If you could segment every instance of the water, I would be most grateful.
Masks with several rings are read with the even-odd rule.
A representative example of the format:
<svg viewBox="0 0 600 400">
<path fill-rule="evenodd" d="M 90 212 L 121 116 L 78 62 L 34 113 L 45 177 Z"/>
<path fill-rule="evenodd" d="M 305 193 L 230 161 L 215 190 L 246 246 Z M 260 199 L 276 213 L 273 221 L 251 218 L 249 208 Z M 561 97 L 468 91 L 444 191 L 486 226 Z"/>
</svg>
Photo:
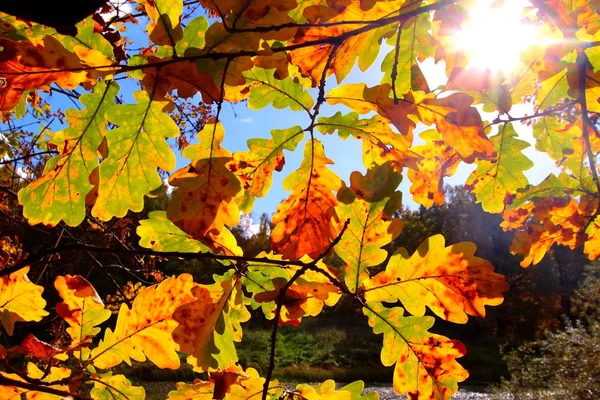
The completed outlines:
<svg viewBox="0 0 600 400">
<path fill-rule="evenodd" d="M 462 385 L 456 395 L 452 397 L 452 399 L 461 400 L 487 400 L 491 398 L 488 394 L 484 393 L 482 387 L 469 387 Z M 399 395 L 394 392 L 392 386 L 369 386 L 371 385 L 365 387 L 365 393 L 374 391 L 378 392 L 381 400 L 394 400 L 407 399 L 406 395 Z"/>
</svg>

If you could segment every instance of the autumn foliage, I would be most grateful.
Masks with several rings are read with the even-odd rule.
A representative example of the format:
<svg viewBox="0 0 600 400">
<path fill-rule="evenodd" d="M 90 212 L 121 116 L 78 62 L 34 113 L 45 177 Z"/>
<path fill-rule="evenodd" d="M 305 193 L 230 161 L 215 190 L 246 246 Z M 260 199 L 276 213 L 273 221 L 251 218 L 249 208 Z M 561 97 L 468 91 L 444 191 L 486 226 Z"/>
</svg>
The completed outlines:
<svg viewBox="0 0 600 400">
<path fill-rule="evenodd" d="M 363 386 L 359 381 L 337 390 L 333 382 L 287 388 L 272 379 L 278 324 L 301 326 L 301 319 L 317 315 L 346 296 L 358 306 L 357 323 L 369 324 L 381 345 L 381 363 L 394 368 L 393 389 L 414 399 L 449 399 L 469 373 L 458 363 L 467 350 L 461 342 L 433 333 L 435 317 L 462 325 L 471 317 L 485 317 L 486 307 L 500 304 L 508 285 L 489 262 L 478 257 L 473 243 L 447 243 L 438 235 L 426 239 L 413 255 L 402 249 L 390 254 L 385 247 L 402 233 L 400 181 L 408 178 L 413 199 L 426 207 L 444 202 L 444 179 L 454 174 L 461 163 L 475 165 L 465 184 L 487 212 L 503 214 L 503 229 L 516 231 L 511 251 L 523 255 L 523 268 L 539 262 L 553 245 L 580 247 L 593 260 L 600 257 L 600 181 L 598 174 L 600 95 L 600 11 L 596 2 L 532 0 L 522 17 L 548 37 L 522 54 L 522 66 L 509 74 L 471 68 L 470 55 L 458 47 L 455 33 L 468 22 L 472 1 L 282 0 L 128 0 L 132 12 L 111 14 L 109 5 L 76 24 L 76 36 L 59 34 L 55 29 L 0 12 L 0 109 L 3 122 L 12 128 L 19 119 L 60 119 L 62 130 L 50 123 L 36 139 L 15 135 L 11 128 L 0 136 L 2 167 L 22 159 L 40 159 L 44 167 L 21 182 L 12 178 L 0 185 L 0 212 L 44 229 L 82 227 L 92 231 L 125 226 L 162 187 L 165 173 L 174 190 L 164 211 L 155 211 L 135 226 L 140 241 L 131 245 L 118 236 L 107 242 L 84 241 L 66 233 L 52 246 L 25 255 L 11 237 L 0 238 L 0 321 L 6 335 L 13 335 L 22 324 L 55 317 L 64 322 L 65 340 L 51 344 L 29 335 L 17 346 L 0 349 L 3 366 L 16 357 L 26 357 L 25 367 L 0 371 L 0 398 L 43 398 L 144 399 L 144 390 L 110 368 L 148 360 L 159 368 L 179 369 L 182 352 L 196 372 L 208 372 L 207 379 L 175 385 L 168 399 L 362 399 Z M 126 255 L 145 268 L 147 281 L 126 298 L 123 288 L 114 324 L 107 322 L 112 315 L 83 268 L 71 274 L 59 274 L 52 282 L 60 301 L 48 305 L 44 287 L 27 278 L 30 267 L 45 262 L 44 270 L 61 256 L 78 253 Z M 230 229 L 270 190 L 274 174 L 281 173 L 290 152 L 302 154 L 299 169 L 286 173 L 282 187 L 290 193 L 274 211 L 270 253 L 246 257 Z M 248 141 L 248 151 L 232 152 L 224 148 L 225 129 L 221 113 L 227 103 L 243 103 L 253 111 L 267 107 L 304 115 L 304 124 L 270 132 Z M 258 308 L 273 322 L 270 365 L 264 376 L 239 366 L 235 344 L 243 340 L 243 325 Z M 167 278 L 152 270 L 156 258 L 218 260 L 222 268 L 212 284 L 195 283 L 189 273 Z M 329 135 L 362 142 L 362 166 L 345 181 L 331 169 L 333 151 L 319 138 Z M 534 164 L 522 151 L 531 145 L 514 128 L 522 123 L 535 140 L 535 149 L 551 158 L 557 166 L 540 184 L 531 185 L 524 173 Z M 381 84 L 347 83 L 349 73 L 369 69 L 381 54 Z M 445 65 L 446 84 L 431 88 L 423 64 L 427 59 Z M 175 140 L 188 164 L 176 170 Z M 534 112 L 522 116 L 515 105 L 529 104 Z"/>
</svg>

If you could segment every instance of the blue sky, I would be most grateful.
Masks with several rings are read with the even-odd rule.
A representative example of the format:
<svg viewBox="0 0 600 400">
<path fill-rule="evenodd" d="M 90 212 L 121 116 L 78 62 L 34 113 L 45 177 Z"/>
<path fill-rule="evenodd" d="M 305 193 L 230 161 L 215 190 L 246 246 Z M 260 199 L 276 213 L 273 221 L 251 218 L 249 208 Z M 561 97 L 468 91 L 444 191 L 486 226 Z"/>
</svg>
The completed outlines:
<svg viewBox="0 0 600 400">
<path fill-rule="evenodd" d="M 232 152 L 247 150 L 246 143 L 248 139 L 258 137 L 270 137 L 271 130 L 289 128 L 296 125 L 304 127 L 310 123 L 308 117 L 304 111 L 293 112 L 288 109 L 276 110 L 270 107 L 258 111 L 248 109 L 245 103 L 233 104 L 225 103 L 222 108 L 221 119 L 226 133 L 223 146 Z M 351 138 L 343 141 L 334 135 L 325 135 L 315 132 L 317 138 L 324 143 L 326 155 L 335 162 L 329 167 L 339 175 L 341 179 L 347 182 L 351 172 L 357 170 L 364 173 L 365 169 L 362 162 L 361 149 L 361 142 Z M 299 167 L 303 151 L 303 143 L 293 153 L 285 152 L 286 164 L 282 172 L 274 172 L 272 189 L 265 198 L 256 200 L 253 214 L 255 221 L 263 213 L 272 214 L 280 202 L 289 196 L 289 192 L 282 189 L 282 181 L 290 173 Z M 549 171 L 557 170 L 553 162 L 544 154 L 537 152 L 533 146 L 534 142 L 530 128 L 515 123 L 515 128 L 522 139 L 526 140 L 533 145 L 524 152 L 535 164 L 534 168 L 525 173 L 532 184 L 538 183 L 546 177 Z M 379 57 L 368 71 L 364 72 L 355 67 L 343 83 L 364 83 L 370 86 L 379 85 L 382 75 L 379 69 L 384 56 L 392 48 L 383 44 Z M 444 64 L 436 65 L 429 62 L 421 66 L 431 88 L 445 83 Z M 454 185 L 464 183 L 475 166 L 462 163 L 454 177 L 446 179 L 446 183 Z M 131 100 L 131 93 L 138 88 L 137 80 L 130 79 L 119 81 L 125 100 Z M 416 208 L 417 204 L 413 201 L 409 191 L 410 183 L 406 176 L 399 188 L 404 194 L 404 204 L 410 208 Z M 321 108 L 320 116 L 330 116 L 341 110 L 344 114 L 352 111 L 342 106 L 331 106 L 324 104 Z M 72 103 L 60 95 L 56 95 L 53 104 L 54 108 L 60 107 L 64 110 L 73 107 Z M 177 154 L 177 169 L 186 165 L 190 161 Z M 511 115 L 523 115 L 527 110 L 523 107 L 514 107 Z M 334 77 L 330 77 L 325 88 L 329 90 L 337 85 Z M 56 122 L 53 127 L 54 132 L 62 127 Z M 417 135 L 425 127 L 417 128 L 415 140 L 419 140 Z M 314 89 L 310 92 L 316 100 L 318 92 Z"/>
</svg>

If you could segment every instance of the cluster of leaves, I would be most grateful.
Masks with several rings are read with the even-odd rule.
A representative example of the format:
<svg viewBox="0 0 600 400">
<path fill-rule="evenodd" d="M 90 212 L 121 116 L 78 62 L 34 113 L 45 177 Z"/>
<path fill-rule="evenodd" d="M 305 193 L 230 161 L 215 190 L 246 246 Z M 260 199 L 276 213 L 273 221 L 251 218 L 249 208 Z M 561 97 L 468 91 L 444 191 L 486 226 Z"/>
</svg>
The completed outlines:
<svg viewBox="0 0 600 400">
<path fill-rule="evenodd" d="M 184 353 L 197 371 L 209 372 L 209 381 L 178 385 L 169 398 L 300 398 L 330 398 L 336 387 L 329 381 L 316 388 L 301 385 L 290 391 L 271 380 L 278 324 L 297 324 L 348 295 L 360 305 L 374 333 L 384 335 L 380 361 L 387 366 L 395 365 L 394 390 L 419 399 L 448 399 L 468 375 L 456 360 L 467 351 L 461 343 L 430 332 L 435 317 L 425 315 L 427 309 L 443 320 L 464 324 L 470 316 L 484 317 L 486 305 L 499 305 L 507 285 L 489 262 L 475 256 L 475 245 L 466 242 L 447 246 L 441 236 L 428 237 L 412 256 L 402 249 L 390 255 L 383 248 L 402 233 L 402 220 L 393 216 L 402 203 L 397 188 L 406 167 L 414 199 L 427 206 L 444 202 L 443 180 L 462 162 L 477 165 L 466 183 L 486 211 L 504 214 L 503 228 L 517 231 L 513 250 L 525 255 L 523 266 L 538 262 L 552 245 L 583 246 L 591 260 L 600 256 L 599 182 L 596 161 L 600 139 L 595 123 L 600 109 L 599 13 L 596 4 L 535 1 L 526 18 L 557 41 L 536 46 L 525 55 L 526 68 L 500 79 L 488 71 L 470 70 L 469 56 L 457 47 L 455 33 L 468 19 L 469 1 L 331 0 L 324 1 L 216 0 L 137 0 L 138 14 L 104 20 L 92 16 L 77 24 L 75 36 L 63 35 L 50 28 L 0 13 L 0 109 L 6 122 L 22 117 L 36 102 L 37 90 L 61 92 L 78 105 L 64 113 L 65 128 L 52 133 L 39 145 L 56 153 L 39 176 L 17 193 L 23 215 L 30 224 L 79 226 L 84 221 L 109 221 L 143 209 L 145 197 L 153 197 L 163 184 L 159 171 L 174 171 L 177 160 L 166 140 L 180 137 L 182 116 L 188 113 L 192 101 L 215 106 L 212 118 L 192 125 L 200 128 L 196 143 L 178 142 L 190 164 L 171 173 L 168 183 L 175 188 L 165 212 L 155 211 L 136 228 L 143 250 L 106 248 L 74 240 L 7 263 L 0 272 L 0 321 L 9 335 L 21 321 L 41 321 L 47 314 L 41 288 L 27 279 L 28 268 L 48 255 L 70 251 L 220 260 L 223 270 L 210 285 L 198 284 L 186 273 L 137 290 L 134 300 L 120 306 L 115 326 L 101 334 L 98 326 L 111 316 L 93 286 L 80 275 L 58 276 L 53 283 L 61 298 L 54 311 L 68 326 L 69 342 L 59 348 L 29 336 L 19 346 L 1 351 L 5 360 L 22 353 L 31 359 L 25 371 L 0 372 L 1 389 L 17 396 L 81 396 L 82 386 L 92 383 L 91 398 L 142 398 L 144 389 L 132 387 L 126 377 L 103 371 L 125 362 L 151 360 L 158 368 L 180 368 L 178 352 Z M 272 252 L 245 257 L 230 229 L 270 189 L 273 175 L 285 166 L 285 151 L 303 153 L 302 165 L 286 177 L 282 186 L 291 193 L 276 209 L 270 238 Z M 231 153 L 221 145 L 226 132 L 220 119 L 223 104 L 243 101 L 252 109 L 287 109 L 306 115 L 306 125 L 271 131 L 271 137 L 248 140 L 248 151 Z M 242 324 L 250 318 L 249 308 L 259 309 L 274 322 L 269 368 L 265 377 L 238 366 L 234 343 L 242 340 Z M 347 185 L 332 170 L 319 134 L 361 140 L 366 173 L 353 172 Z M 511 122 L 531 120 L 537 148 L 555 160 L 560 171 L 533 187 L 522 172 L 533 165 L 521 152 L 528 144 L 519 138 Z M 392 47 L 381 66 L 384 77 L 380 85 L 342 84 L 356 63 L 363 72 L 374 63 L 385 41 Z M 431 91 L 420 65 L 427 57 L 446 64 L 447 84 Z M 510 108 L 531 97 L 536 111 L 532 116 L 511 117 Z M 134 79 L 140 89 L 127 101 L 117 80 Z M 148 41 L 142 49 L 132 49 L 136 24 L 142 27 Z M 339 398 L 360 398 L 360 384 L 336 392 Z M 344 106 L 351 111 L 323 116 L 324 104 Z M 476 104 L 499 116 L 485 125 Z M 344 262 L 338 271 L 324 260 L 333 252 Z M 423 144 L 414 143 L 418 124 L 436 128 L 420 133 Z M 13 150 L 2 141 L 3 157 Z M 327 90 L 335 75 L 338 86 Z M 372 270 L 385 262 L 382 272 Z M 194 113 L 207 109 L 194 105 Z"/>
</svg>

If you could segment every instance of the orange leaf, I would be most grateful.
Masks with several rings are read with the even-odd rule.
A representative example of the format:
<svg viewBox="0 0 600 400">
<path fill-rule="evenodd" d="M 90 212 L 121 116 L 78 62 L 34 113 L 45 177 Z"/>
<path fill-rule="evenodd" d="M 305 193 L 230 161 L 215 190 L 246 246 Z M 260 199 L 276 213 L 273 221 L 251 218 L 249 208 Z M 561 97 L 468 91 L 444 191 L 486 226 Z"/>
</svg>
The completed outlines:
<svg viewBox="0 0 600 400">
<path fill-rule="evenodd" d="M 483 129 L 482 121 L 478 111 L 471 105 L 473 100 L 470 96 L 460 93 L 454 93 L 447 97 L 439 98 L 424 97 L 421 101 L 417 101 L 420 120 L 427 125 L 435 123 L 438 130 L 442 135 L 444 142 L 455 150 L 465 162 L 471 163 L 478 159 L 485 159 L 492 160 L 496 155 L 494 144 L 488 139 Z"/>
<path fill-rule="evenodd" d="M 86 80 L 86 73 L 82 71 L 78 72 L 65 72 L 60 70 L 71 68 L 77 68 L 82 66 L 77 56 L 69 52 L 55 39 L 51 36 L 45 36 L 43 45 L 34 46 L 28 41 L 14 42 L 5 38 L 0 38 L 0 46 L 4 49 L 0 53 L 0 72 L 5 83 L 0 86 L 0 111 L 10 111 L 18 104 L 24 92 L 37 89 L 48 90 L 53 82 L 66 89 L 74 89 L 82 82 Z"/>
<path fill-rule="evenodd" d="M 444 178 L 451 176 L 456 172 L 460 159 L 455 150 L 448 146 L 442 139 L 440 134 L 434 130 L 429 130 L 420 134 L 421 139 L 425 140 L 426 144 L 414 147 L 412 150 L 423 157 L 417 164 L 417 170 L 408 169 L 408 177 L 412 183 L 410 190 L 414 201 L 429 208 L 432 204 L 443 205 L 445 197 L 444 190 Z"/>
<path fill-rule="evenodd" d="M 238 179 L 227 167 L 227 163 L 231 160 L 231 154 L 219 145 L 224 138 L 224 130 L 220 122 L 205 124 L 204 128 L 198 135 L 200 143 L 189 146 L 183 150 L 183 155 L 193 161 L 190 165 L 175 172 L 170 178 L 169 183 L 177 188 L 170 201 L 167 210 L 167 217 L 176 225 L 185 232 L 216 250 L 220 246 L 216 246 L 210 235 L 217 236 L 224 230 L 224 225 L 235 226 L 239 218 L 239 208 L 233 200 L 241 189 Z"/>
<path fill-rule="evenodd" d="M 271 235 L 272 248 L 286 259 L 297 260 L 306 255 L 314 259 L 322 253 L 337 235 L 337 231 L 330 220 L 335 217 L 334 208 L 337 204 L 337 199 L 332 191 L 338 189 L 341 183 L 340 178 L 326 167 L 333 162 L 325 157 L 323 145 L 319 140 L 313 140 L 306 143 L 304 154 L 304 159 L 299 169 L 288 176 L 283 183 L 284 189 L 292 190 L 291 196 L 279 205 L 271 222 L 275 227 Z"/>
</svg>

